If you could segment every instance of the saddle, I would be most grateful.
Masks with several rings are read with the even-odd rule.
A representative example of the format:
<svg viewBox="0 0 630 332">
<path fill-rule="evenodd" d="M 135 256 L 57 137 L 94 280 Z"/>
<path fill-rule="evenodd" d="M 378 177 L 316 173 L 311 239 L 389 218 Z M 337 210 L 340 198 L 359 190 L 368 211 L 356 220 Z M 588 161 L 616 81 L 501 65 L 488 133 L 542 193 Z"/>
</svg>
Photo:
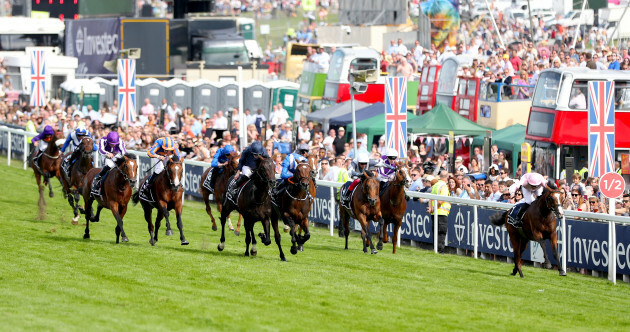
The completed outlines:
<svg viewBox="0 0 630 332">
<path fill-rule="evenodd" d="M 530 205 L 531 204 L 523 203 L 518 203 L 508 211 L 508 216 L 507 220 L 508 224 L 509 224 L 518 229 L 520 229 L 523 227 L 523 223 L 522 219 L 527 209 Z"/>
<path fill-rule="evenodd" d="M 153 193 L 151 189 L 152 187 L 149 183 L 148 178 L 143 184 L 139 191 L 139 198 L 150 203 L 154 203 L 155 199 Z"/>
<path fill-rule="evenodd" d="M 231 196 L 231 187 L 232 189 L 234 185 L 235 186 L 237 180 L 233 177 L 232 177 L 229 183 L 227 192 L 226 193 L 225 198 L 230 200 L 230 201 L 236 205 L 237 205 L 237 200 L 246 184 L 250 182 L 252 180 L 250 179 L 249 179 L 242 184 L 241 185 L 235 196 Z"/>
<path fill-rule="evenodd" d="M 214 170 L 214 168 L 211 168 L 207 175 L 207 176 L 202 185 L 204 185 L 202 186 L 211 192 L 209 193 L 214 193 L 214 189 L 212 186 L 212 177 Z"/>
<path fill-rule="evenodd" d="M 346 182 L 340 189 L 340 204 L 349 210 L 351 210 L 350 204 L 352 196 L 354 192 L 354 190 L 360 182 L 360 178 L 355 180 Z"/>
<path fill-rule="evenodd" d="M 102 186 L 102 184 L 111 171 L 110 169 L 108 172 L 103 175 L 100 179 L 93 181 L 92 186 L 91 194 L 94 196 L 98 196 L 102 197 L 103 193 Z"/>
</svg>

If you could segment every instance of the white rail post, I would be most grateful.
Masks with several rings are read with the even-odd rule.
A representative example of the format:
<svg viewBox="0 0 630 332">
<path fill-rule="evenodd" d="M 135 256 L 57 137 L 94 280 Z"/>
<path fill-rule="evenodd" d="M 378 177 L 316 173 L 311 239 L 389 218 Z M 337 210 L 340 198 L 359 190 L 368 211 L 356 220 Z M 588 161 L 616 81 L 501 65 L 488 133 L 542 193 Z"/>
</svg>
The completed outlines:
<svg viewBox="0 0 630 332">
<path fill-rule="evenodd" d="M 433 200 L 433 213 L 434 219 L 433 217 L 434 225 L 434 253 L 438 253 L 438 226 L 438 207 L 437 200 Z"/>
<path fill-rule="evenodd" d="M 329 222 L 330 236 L 334 236 L 334 197 L 334 188 L 332 185 L 330 188 L 330 209 L 329 218 L 330 224 Z"/>
<path fill-rule="evenodd" d="M 473 209 L 473 216 L 474 220 L 473 224 L 474 228 L 473 230 L 473 234 L 474 240 L 473 238 L 474 254 L 474 258 L 478 260 L 478 209 L 477 211 L 478 206 L 474 204 Z"/>
<path fill-rule="evenodd" d="M 609 262 L 608 273 L 609 271 L 608 279 L 614 284 L 616 284 L 616 267 L 617 263 L 616 250 L 616 239 L 615 224 L 612 220 L 607 224 L 609 224 Z"/>
<path fill-rule="evenodd" d="M 142 168 L 141 166 L 141 162 L 139 157 L 136 153 L 137 160 L 137 164 L 136 181 L 136 190 L 139 190 L 140 182 L 140 172 Z"/>
<path fill-rule="evenodd" d="M 26 170 L 27 168 L 29 151 L 28 147 L 28 143 L 27 141 L 28 137 L 25 133 L 23 143 L 24 143 L 24 147 L 23 151 L 24 151 L 23 160 L 24 166 L 23 164 L 23 169 Z"/>
<path fill-rule="evenodd" d="M 401 238 L 402 228 L 402 224 L 401 227 L 399 230 L 397 237 L 397 247 L 401 248 Z M 395 226 L 394 224 L 393 229 Z M 386 230 L 387 229 L 383 230 L 386 231 Z"/>
<path fill-rule="evenodd" d="M 181 180 L 181 184 L 183 189 L 182 200 L 182 207 L 184 204 L 184 199 L 186 194 L 185 191 L 186 167 L 186 163 L 184 162 L 182 162 L 183 175 Z"/>
<path fill-rule="evenodd" d="M 567 217 L 563 216 L 562 221 L 562 242 L 563 246 L 562 255 L 562 261 L 561 266 L 562 264 L 562 268 L 566 273 L 567 269 L 567 255 L 568 247 L 567 240 L 568 242 L 566 231 L 566 218 Z"/>
<path fill-rule="evenodd" d="M 8 138 L 7 157 L 7 165 L 9 166 L 11 165 L 12 139 L 12 135 L 11 131 L 8 131 Z"/>
</svg>

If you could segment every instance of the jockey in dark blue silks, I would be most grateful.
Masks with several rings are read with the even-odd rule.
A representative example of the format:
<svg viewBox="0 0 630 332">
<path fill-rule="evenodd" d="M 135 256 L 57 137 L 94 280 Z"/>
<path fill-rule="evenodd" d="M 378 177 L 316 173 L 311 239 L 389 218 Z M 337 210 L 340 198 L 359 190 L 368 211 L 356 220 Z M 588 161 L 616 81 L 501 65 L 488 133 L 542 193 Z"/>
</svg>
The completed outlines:
<svg viewBox="0 0 630 332">
<path fill-rule="evenodd" d="M 251 145 L 244 150 L 239 160 L 239 163 L 237 168 L 237 172 L 234 177 L 236 180 L 231 183 L 228 192 L 229 197 L 234 197 L 239 187 L 249 180 L 249 179 L 257 167 L 256 156 L 261 156 L 265 158 L 270 158 L 266 151 L 263 147 L 261 141 L 254 141 Z"/>
<path fill-rule="evenodd" d="M 279 185 L 275 187 L 273 193 L 272 198 L 275 202 L 276 199 L 282 192 L 286 187 L 289 179 L 292 177 L 298 163 L 307 161 L 306 157 L 310 150 L 308 145 L 304 143 L 298 145 L 297 149 L 292 153 L 287 156 L 282 163 L 281 179 Z"/>
<path fill-rule="evenodd" d="M 90 133 L 83 126 L 79 126 L 76 130 L 70 133 L 67 138 L 61 149 L 61 153 L 65 153 L 67 148 L 71 153 L 63 160 L 62 169 L 67 170 L 79 158 L 73 157 L 74 153 L 77 148 L 81 143 L 82 139 L 86 137 L 91 137 Z M 97 151 L 99 146 L 93 141 L 93 147 L 92 151 Z"/>
<path fill-rule="evenodd" d="M 210 181 L 211 190 L 213 190 L 218 174 L 222 173 L 224 167 L 228 162 L 228 157 L 231 153 L 235 151 L 233 147 L 228 144 L 221 148 L 219 148 L 215 154 L 213 159 L 211 163 L 211 167 L 213 168 Z"/>
<path fill-rule="evenodd" d="M 101 155 L 105 156 L 104 165 L 99 174 L 95 178 L 93 182 L 93 188 L 92 192 L 96 194 L 100 194 L 101 181 L 100 181 L 107 172 L 116 166 L 116 161 L 127 153 L 124 142 L 119 139 L 117 132 L 112 131 L 105 137 L 101 138 L 98 151 Z"/>
</svg>

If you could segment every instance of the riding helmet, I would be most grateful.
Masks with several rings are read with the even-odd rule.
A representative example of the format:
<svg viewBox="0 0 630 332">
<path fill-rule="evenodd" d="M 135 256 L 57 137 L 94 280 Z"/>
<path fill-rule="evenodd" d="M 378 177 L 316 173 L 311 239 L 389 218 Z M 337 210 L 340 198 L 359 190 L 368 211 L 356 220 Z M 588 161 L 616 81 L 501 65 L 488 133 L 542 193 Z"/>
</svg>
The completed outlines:
<svg viewBox="0 0 630 332">
<path fill-rule="evenodd" d="M 308 145 L 304 143 L 302 143 L 298 145 L 298 149 L 297 149 L 300 154 L 303 152 L 309 152 L 310 150 Z"/>
<path fill-rule="evenodd" d="M 398 157 L 398 151 L 392 148 L 391 148 L 389 150 L 388 148 L 387 154 L 388 159 L 390 157 Z"/>
<path fill-rule="evenodd" d="M 170 137 L 165 137 L 162 142 L 162 146 L 161 146 L 164 150 L 171 151 L 175 149 L 175 144 L 172 138 Z"/>
<path fill-rule="evenodd" d="M 109 132 L 106 138 L 106 140 L 109 144 L 114 145 L 118 145 L 119 143 L 119 136 L 116 131 L 113 131 Z"/>
</svg>

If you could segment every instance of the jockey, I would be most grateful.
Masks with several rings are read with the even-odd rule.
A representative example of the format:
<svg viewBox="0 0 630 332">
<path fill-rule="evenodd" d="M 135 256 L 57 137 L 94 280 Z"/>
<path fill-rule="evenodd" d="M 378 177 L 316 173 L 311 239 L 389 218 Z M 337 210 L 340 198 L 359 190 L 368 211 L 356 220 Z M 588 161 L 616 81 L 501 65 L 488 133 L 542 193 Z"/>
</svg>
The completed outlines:
<svg viewBox="0 0 630 332">
<path fill-rule="evenodd" d="M 380 162 L 375 166 L 379 166 L 377 178 L 380 182 L 380 191 L 384 188 L 386 184 L 394 178 L 395 174 L 395 170 L 397 166 L 396 164 L 396 160 L 398 156 L 398 152 L 394 149 L 390 148 L 385 156 L 382 156 Z"/>
<path fill-rule="evenodd" d="M 215 154 L 213 159 L 211 163 L 211 167 L 213 168 L 210 181 L 210 185 L 213 191 L 218 174 L 222 173 L 224 167 L 228 162 L 228 157 L 231 153 L 235 151 L 233 147 L 228 144 L 221 148 L 219 148 Z"/>
<path fill-rule="evenodd" d="M 521 178 L 520 182 L 522 189 L 523 198 L 516 204 L 510 216 L 515 222 L 514 227 L 522 227 L 522 218 L 525 212 L 535 199 L 541 195 L 542 195 L 545 185 L 545 178 L 539 173 L 532 172 L 524 174 Z"/>
<path fill-rule="evenodd" d="M 49 142 L 51 142 L 55 133 L 53 128 L 49 125 L 47 125 L 41 133 L 32 138 L 32 142 L 35 143 L 35 142 L 40 141 L 37 146 L 38 148 L 35 158 L 37 161 L 41 155 L 46 149 L 48 146 Z"/>
<path fill-rule="evenodd" d="M 107 174 L 108 171 L 116 166 L 116 162 L 119 158 L 123 157 L 126 153 L 125 145 L 123 141 L 119 139 L 117 132 L 111 131 L 108 135 L 100 140 L 98 152 L 105 157 L 104 161 L 104 165 L 100 172 L 96 177 L 93 182 L 94 189 L 93 192 L 98 193 L 100 192 L 101 182 L 102 177 Z"/>
<path fill-rule="evenodd" d="M 146 182 L 146 186 L 151 186 L 157 177 L 164 169 L 169 159 L 172 155 L 176 155 L 178 157 L 178 161 L 181 157 L 179 151 L 175 144 L 174 140 L 170 137 L 163 137 L 157 139 L 152 146 L 147 152 L 147 155 L 152 158 L 153 172 Z"/>
<path fill-rule="evenodd" d="M 310 150 L 308 145 L 304 143 L 298 145 L 297 149 L 292 153 L 288 155 L 282 163 L 281 180 L 279 185 L 275 187 L 273 192 L 272 199 L 274 199 L 285 189 L 289 179 L 293 176 L 298 163 L 307 161 L 306 157 Z"/>
<path fill-rule="evenodd" d="M 257 164 L 256 160 L 256 156 L 261 156 L 265 158 L 270 158 L 266 151 L 263 147 L 261 141 L 254 141 L 251 145 L 244 150 L 239 160 L 239 163 L 237 168 L 237 172 L 234 177 L 237 181 L 232 182 L 228 191 L 228 196 L 233 197 L 240 186 L 244 184 L 251 176 L 256 169 Z"/>
<path fill-rule="evenodd" d="M 344 205 L 347 205 L 347 200 L 350 198 L 348 194 L 353 191 L 355 187 L 359 184 L 361 180 L 360 178 L 364 172 L 368 171 L 370 165 L 369 157 L 367 153 L 359 153 L 355 164 L 354 160 L 351 165 L 353 169 L 350 173 L 350 177 L 354 180 L 351 182 L 346 182 L 346 185 L 342 186 L 340 196 Z"/>
<path fill-rule="evenodd" d="M 86 130 L 84 126 L 81 125 L 74 131 L 69 134 L 66 140 L 61 149 L 61 153 L 65 153 L 68 148 L 71 153 L 68 156 L 63 162 L 67 165 L 71 160 L 72 156 L 74 152 L 80 144 L 84 137 L 91 137 L 90 133 Z M 92 151 L 98 151 L 98 146 L 93 141 L 93 147 Z"/>
</svg>

